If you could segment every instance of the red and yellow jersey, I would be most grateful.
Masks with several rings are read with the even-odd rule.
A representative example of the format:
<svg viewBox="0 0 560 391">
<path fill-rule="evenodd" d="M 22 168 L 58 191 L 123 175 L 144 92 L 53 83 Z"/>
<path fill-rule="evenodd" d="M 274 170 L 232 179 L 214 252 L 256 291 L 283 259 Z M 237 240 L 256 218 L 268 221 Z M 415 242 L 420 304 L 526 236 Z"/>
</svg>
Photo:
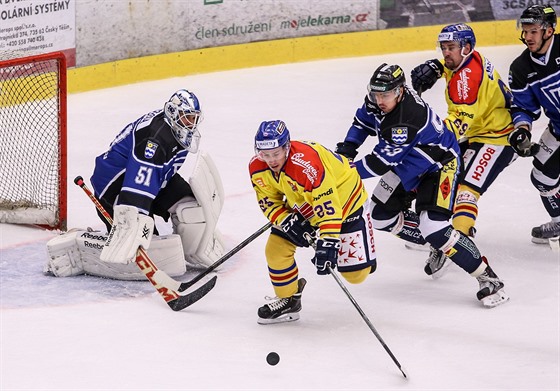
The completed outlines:
<svg viewBox="0 0 560 391">
<path fill-rule="evenodd" d="M 502 80 L 498 72 L 490 62 L 478 52 L 474 51 L 467 63 L 459 71 L 453 72 L 444 66 L 444 77 L 447 83 L 446 90 L 446 99 L 448 106 L 448 115 L 445 121 L 448 128 L 453 130 L 458 138 L 465 137 L 472 142 L 487 143 L 497 145 L 509 145 L 507 137 L 513 130 L 512 118 L 509 110 L 512 100 L 512 93 Z"/>
<path fill-rule="evenodd" d="M 342 222 L 351 214 L 357 211 L 366 201 L 368 196 L 357 171 L 351 167 L 346 157 L 336 154 L 319 144 L 312 142 L 292 141 L 287 160 L 279 174 L 275 174 L 266 163 L 254 156 L 249 165 L 249 170 L 253 187 L 256 193 L 259 205 L 264 215 L 274 224 L 279 224 L 293 211 L 297 210 L 315 226 L 319 228 L 321 237 L 338 237 L 340 233 Z"/>
</svg>

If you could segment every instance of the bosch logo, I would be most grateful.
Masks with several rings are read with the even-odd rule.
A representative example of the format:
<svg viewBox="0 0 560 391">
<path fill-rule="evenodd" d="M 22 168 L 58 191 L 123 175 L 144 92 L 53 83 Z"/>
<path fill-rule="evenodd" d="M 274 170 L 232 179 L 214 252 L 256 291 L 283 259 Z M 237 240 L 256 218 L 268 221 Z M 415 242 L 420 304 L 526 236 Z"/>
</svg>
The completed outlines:
<svg viewBox="0 0 560 391">
<path fill-rule="evenodd" d="M 481 159 L 479 159 L 478 163 L 474 170 L 474 172 L 471 177 L 473 179 L 480 182 L 482 174 L 484 173 L 485 169 L 493 158 L 493 156 L 496 151 L 496 150 L 490 147 L 487 147 L 485 152 L 482 155 Z"/>
</svg>

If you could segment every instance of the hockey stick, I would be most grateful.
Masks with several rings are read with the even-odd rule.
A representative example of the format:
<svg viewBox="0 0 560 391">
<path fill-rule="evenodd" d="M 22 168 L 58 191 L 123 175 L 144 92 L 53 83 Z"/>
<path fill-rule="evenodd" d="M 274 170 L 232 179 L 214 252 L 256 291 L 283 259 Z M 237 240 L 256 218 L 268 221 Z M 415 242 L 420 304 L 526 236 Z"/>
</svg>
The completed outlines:
<svg viewBox="0 0 560 391">
<path fill-rule="evenodd" d="M 177 292 L 182 284 L 172 278 L 163 271 L 159 270 L 142 247 L 139 247 L 136 257 L 135 262 L 145 276 L 156 289 L 172 310 L 179 311 L 189 306 L 204 297 L 215 285 L 217 277 L 215 276 L 199 288 L 191 293 L 181 295 Z M 112 218 L 87 186 L 80 175 L 74 179 L 75 184 L 82 188 L 109 224 L 112 224 Z"/>
<path fill-rule="evenodd" d="M 354 306 L 364 321 L 368 326 L 373 333 L 389 355 L 393 361 L 397 366 L 405 378 L 408 378 L 402 367 L 394 355 L 375 328 L 364 312 L 350 293 L 339 277 L 330 266 L 326 266 L 329 272 Z M 305 239 L 309 242 L 312 247 L 316 248 L 316 238 L 306 233 L 304 235 Z"/>
<path fill-rule="evenodd" d="M 402 367 L 394 355 L 384 341 L 371 322 L 343 283 L 338 275 L 334 272 L 330 266 L 326 266 L 328 270 L 333 277 L 357 310 L 364 321 L 368 326 L 373 333 L 389 355 L 393 361 L 397 366 L 405 378 L 408 378 Z"/>
<path fill-rule="evenodd" d="M 196 276 L 190 281 L 181 283 L 180 287 L 178 289 L 179 292 L 182 292 L 187 289 L 207 275 L 213 271 L 227 260 L 254 240 L 269 228 L 273 225 L 270 221 L 262 227 L 235 247 L 206 269 L 203 272 Z"/>
</svg>

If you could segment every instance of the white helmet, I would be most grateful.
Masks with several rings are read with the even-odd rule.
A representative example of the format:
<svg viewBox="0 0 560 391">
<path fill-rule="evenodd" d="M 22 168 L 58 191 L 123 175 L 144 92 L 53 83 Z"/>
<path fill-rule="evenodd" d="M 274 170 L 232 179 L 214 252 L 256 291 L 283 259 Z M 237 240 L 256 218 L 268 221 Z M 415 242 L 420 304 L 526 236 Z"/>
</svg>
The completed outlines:
<svg viewBox="0 0 560 391">
<path fill-rule="evenodd" d="M 203 115 L 200 109 L 200 105 L 198 99 L 195 94 L 184 89 L 181 89 L 174 93 L 164 107 L 165 120 L 172 130 L 172 132 L 178 143 L 182 145 L 186 150 L 192 153 L 197 153 L 200 139 L 200 134 L 197 128 L 199 123 L 203 120 Z"/>
</svg>

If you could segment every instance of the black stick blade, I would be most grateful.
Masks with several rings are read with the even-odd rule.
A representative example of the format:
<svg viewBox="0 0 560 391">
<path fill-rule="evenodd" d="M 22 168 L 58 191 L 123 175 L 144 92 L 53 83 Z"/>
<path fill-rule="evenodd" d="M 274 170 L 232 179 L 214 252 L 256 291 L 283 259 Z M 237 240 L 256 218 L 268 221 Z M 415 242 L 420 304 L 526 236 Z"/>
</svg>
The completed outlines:
<svg viewBox="0 0 560 391">
<path fill-rule="evenodd" d="M 180 311 L 188 307 L 199 300 L 212 290 L 216 284 L 217 276 L 215 276 L 200 287 L 194 291 L 185 295 L 181 295 L 176 299 L 172 300 L 167 303 L 172 310 L 176 311 Z"/>
</svg>

